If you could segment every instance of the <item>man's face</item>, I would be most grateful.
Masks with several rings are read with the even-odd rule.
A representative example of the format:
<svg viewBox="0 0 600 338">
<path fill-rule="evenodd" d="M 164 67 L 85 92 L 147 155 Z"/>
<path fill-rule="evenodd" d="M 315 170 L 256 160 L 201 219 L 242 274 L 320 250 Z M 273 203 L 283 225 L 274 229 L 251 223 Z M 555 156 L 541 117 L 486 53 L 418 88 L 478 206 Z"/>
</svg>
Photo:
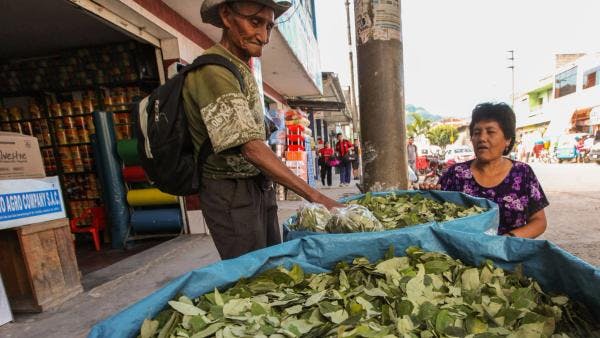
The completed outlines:
<svg viewBox="0 0 600 338">
<path fill-rule="evenodd" d="M 224 5 L 220 8 L 220 13 L 224 26 L 227 30 L 227 37 L 239 51 L 249 57 L 260 57 L 264 46 L 269 42 L 271 32 L 274 25 L 274 12 L 271 8 L 251 2 L 237 2 Z"/>
<path fill-rule="evenodd" d="M 338 142 L 339 140 L 340 142 L 343 138 L 343 136 L 341 135 L 337 135 Z"/>
<path fill-rule="evenodd" d="M 413 144 L 414 140 L 413 138 L 409 138 L 408 140 L 408 144 L 411 145 Z"/>
</svg>

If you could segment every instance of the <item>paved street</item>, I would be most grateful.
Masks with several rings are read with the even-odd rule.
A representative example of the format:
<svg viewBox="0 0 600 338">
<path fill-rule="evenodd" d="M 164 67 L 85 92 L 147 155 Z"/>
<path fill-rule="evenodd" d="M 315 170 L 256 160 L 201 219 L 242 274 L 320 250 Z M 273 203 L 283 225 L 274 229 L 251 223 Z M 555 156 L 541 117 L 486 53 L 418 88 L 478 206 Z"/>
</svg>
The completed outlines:
<svg viewBox="0 0 600 338">
<path fill-rule="evenodd" d="M 549 225 L 546 233 L 540 238 L 549 240 L 594 265 L 600 266 L 600 165 L 593 164 L 532 164 L 532 167 L 537 175 L 550 202 L 550 206 L 546 210 Z"/>
</svg>

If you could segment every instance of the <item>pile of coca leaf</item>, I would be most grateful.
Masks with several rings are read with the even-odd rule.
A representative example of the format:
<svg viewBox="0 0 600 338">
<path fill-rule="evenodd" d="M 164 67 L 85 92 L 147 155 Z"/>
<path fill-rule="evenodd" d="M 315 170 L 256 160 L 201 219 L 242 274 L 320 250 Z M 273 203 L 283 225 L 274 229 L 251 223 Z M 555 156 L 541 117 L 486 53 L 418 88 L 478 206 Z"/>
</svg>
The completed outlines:
<svg viewBox="0 0 600 338">
<path fill-rule="evenodd" d="M 591 316 L 583 306 L 572 302 L 565 296 L 552 296 L 543 292 L 538 284 L 518 271 L 510 273 L 496 267 L 488 260 L 480 268 L 470 267 L 444 254 L 424 251 L 416 247 L 406 249 L 407 257 L 394 257 L 392 249 L 379 263 L 371 263 L 365 258 L 357 258 L 350 264 L 341 261 L 331 273 L 307 274 L 296 264 L 290 270 L 280 268 L 269 270 L 253 278 L 241 280 L 235 285 L 222 293 L 217 290 L 193 300 L 183 296 L 174 301 L 154 319 L 144 321 L 139 337 L 357 337 L 569 337 L 597 337 L 600 333 Z"/>
<path fill-rule="evenodd" d="M 334 233 L 369 232 L 396 229 L 435 221 L 442 222 L 477 214 L 484 212 L 486 209 L 478 206 L 466 207 L 448 202 L 439 202 L 425 197 L 420 194 L 408 195 L 391 194 L 384 196 L 377 196 L 367 193 L 363 198 L 349 202 L 345 208 L 334 208 L 330 211 L 320 204 L 307 204 L 299 209 L 296 222 L 290 225 L 291 230 Z"/>
<path fill-rule="evenodd" d="M 357 204 L 367 207 L 383 225 L 385 229 L 392 229 L 401 228 L 413 225 L 436 221 L 441 222 L 478 214 L 487 210 L 479 206 L 465 207 L 449 202 L 440 202 L 427 198 L 420 194 L 406 195 L 391 194 L 384 196 L 376 196 L 368 193 L 362 198 L 348 203 Z"/>
</svg>

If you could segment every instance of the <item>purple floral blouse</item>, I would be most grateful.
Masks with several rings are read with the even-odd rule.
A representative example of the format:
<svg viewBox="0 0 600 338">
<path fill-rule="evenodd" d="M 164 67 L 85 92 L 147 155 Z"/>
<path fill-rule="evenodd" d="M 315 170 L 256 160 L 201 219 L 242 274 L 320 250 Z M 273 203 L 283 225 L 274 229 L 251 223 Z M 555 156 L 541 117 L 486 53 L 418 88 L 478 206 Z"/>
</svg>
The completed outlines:
<svg viewBox="0 0 600 338">
<path fill-rule="evenodd" d="M 457 164 L 449 168 L 447 172 L 441 177 L 440 182 L 442 190 L 463 192 L 476 197 L 486 198 L 498 204 L 500 213 L 500 222 L 497 234 L 501 235 L 513 229 L 524 226 L 531 215 L 550 205 L 531 167 L 525 163 L 514 161 L 511 170 L 504 180 L 496 186 L 491 188 L 485 188 L 478 184 L 472 174 L 470 167 L 473 160 Z"/>
</svg>

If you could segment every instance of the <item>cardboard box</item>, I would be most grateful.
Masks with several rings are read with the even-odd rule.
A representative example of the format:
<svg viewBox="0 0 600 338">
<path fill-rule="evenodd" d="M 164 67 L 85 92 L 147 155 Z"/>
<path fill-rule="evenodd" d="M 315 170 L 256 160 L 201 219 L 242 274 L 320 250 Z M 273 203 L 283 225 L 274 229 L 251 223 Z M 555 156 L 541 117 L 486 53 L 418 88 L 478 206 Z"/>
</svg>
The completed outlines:
<svg viewBox="0 0 600 338">
<path fill-rule="evenodd" d="M 27 178 L 42 178 L 46 176 L 43 162 L 37 138 L 32 136 L 24 135 L 16 133 L 0 132 L 0 180 L 6 179 Z"/>
<path fill-rule="evenodd" d="M 57 176 L 35 179 L 0 180 L 0 230 L 36 223 L 60 219 L 66 217 L 64 204 L 59 180 Z"/>
</svg>

